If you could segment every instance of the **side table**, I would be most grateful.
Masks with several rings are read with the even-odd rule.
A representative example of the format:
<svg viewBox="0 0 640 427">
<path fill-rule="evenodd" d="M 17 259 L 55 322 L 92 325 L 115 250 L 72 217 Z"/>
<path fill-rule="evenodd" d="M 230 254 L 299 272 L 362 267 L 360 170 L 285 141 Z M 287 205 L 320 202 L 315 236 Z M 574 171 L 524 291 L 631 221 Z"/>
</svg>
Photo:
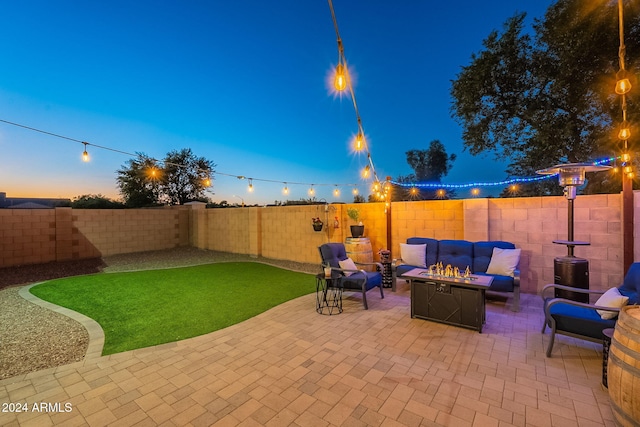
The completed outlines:
<svg viewBox="0 0 640 427">
<path fill-rule="evenodd" d="M 381 273 L 382 275 L 382 284 L 384 288 L 393 288 L 392 263 L 390 256 L 391 252 L 385 249 L 379 251 L 380 258 L 380 262 L 383 268 Z M 391 290 L 395 292 L 395 288 Z"/>
<path fill-rule="evenodd" d="M 603 341 L 603 360 L 602 381 L 602 385 L 606 388 L 608 388 L 608 379 L 607 375 L 608 361 L 609 351 L 611 343 L 612 338 L 614 333 L 614 328 L 607 328 L 602 331 L 604 336 Z"/>
<path fill-rule="evenodd" d="M 331 277 L 325 277 L 324 273 L 316 274 L 316 311 L 320 314 L 327 314 L 332 315 L 334 310 L 337 309 L 338 313 L 342 313 L 342 293 L 343 289 L 340 283 L 340 275 L 334 272 Z"/>
</svg>

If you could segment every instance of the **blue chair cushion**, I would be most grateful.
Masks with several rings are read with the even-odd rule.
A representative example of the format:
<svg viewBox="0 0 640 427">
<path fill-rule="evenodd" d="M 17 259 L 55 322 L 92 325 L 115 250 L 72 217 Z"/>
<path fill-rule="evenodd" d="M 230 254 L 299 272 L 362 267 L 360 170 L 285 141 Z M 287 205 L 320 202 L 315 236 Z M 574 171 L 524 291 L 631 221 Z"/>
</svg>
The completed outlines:
<svg viewBox="0 0 640 427">
<path fill-rule="evenodd" d="M 407 238 L 407 244 L 426 244 L 426 252 L 425 263 L 427 267 L 434 264 L 438 261 L 438 253 L 439 241 L 434 239 L 428 238 L 415 237 Z"/>
<path fill-rule="evenodd" d="M 352 275 L 343 277 L 341 281 L 342 286 L 346 289 L 362 290 L 362 284 L 366 279 L 366 289 L 367 291 L 373 288 L 381 285 L 382 281 L 382 275 L 378 272 L 365 272 L 364 275 L 362 272 L 353 273 Z"/>
<path fill-rule="evenodd" d="M 489 276 L 493 277 L 493 281 L 489 289 L 490 291 L 507 292 L 513 292 L 514 288 L 514 278 L 510 276 L 496 275 L 490 275 L 483 273 L 473 273 L 479 276 Z"/>
<path fill-rule="evenodd" d="M 441 240 L 439 243 L 438 255 L 439 254 L 438 260 L 442 262 L 445 266 L 449 264 L 453 267 L 457 267 L 463 271 L 464 271 L 468 265 L 470 269 L 473 268 L 473 243 L 465 240 Z"/>
<path fill-rule="evenodd" d="M 607 328 L 614 328 L 617 318 L 609 320 L 603 320 L 595 309 L 577 306 L 565 303 L 558 303 L 550 306 L 550 313 L 556 322 L 556 329 L 559 331 L 570 331 L 572 333 L 597 339 L 603 338 L 602 331 Z"/>
<path fill-rule="evenodd" d="M 515 245 L 513 243 L 502 241 L 481 241 L 473 243 L 473 265 L 471 266 L 473 273 L 485 273 L 487 270 L 491 260 L 494 248 L 505 249 L 515 249 Z"/>
<path fill-rule="evenodd" d="M 320 246 L 320 251 L 323 263 L 329 263 L 330 266 L 334 268 L 340 268 L 339 261 L 347 259 L 346 251 L 345 246 L 341 243 L 328 243 Z"/>
<path fill-rule="evenodd" d="M 623 284 L 619 288 L 620 293 L 625 296 L 628 296 L 629 298 L 628 304 L 640 304 L 639 298 L 640 290 L 640 262 L 634 262 L 630 267 L 624 279 Z"/>
</svg>

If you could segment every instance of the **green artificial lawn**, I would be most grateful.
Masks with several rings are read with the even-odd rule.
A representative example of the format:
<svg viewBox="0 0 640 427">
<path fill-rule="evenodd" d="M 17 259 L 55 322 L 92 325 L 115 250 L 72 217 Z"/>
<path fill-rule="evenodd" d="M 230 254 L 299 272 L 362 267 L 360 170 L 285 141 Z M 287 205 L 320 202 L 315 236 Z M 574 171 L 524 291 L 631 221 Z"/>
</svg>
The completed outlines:
<svg viewBox="0 0 640 427">
<path fill-rule="evenodd" d="M 250 318 L 284 302 L 315 291 L 315 282 L 312 275 L 290 271 L 258 263 L 244 262 L 231 262 L 179 268 L 119 273 L 104 273 L 53 280 L 32 287 L 30 292 L 39 298 L 73 310 L 92 318 L 100 324 L 105 334 L 104 355 L 176 341 L 204 334 L 227 327 Z"/>
</svg>

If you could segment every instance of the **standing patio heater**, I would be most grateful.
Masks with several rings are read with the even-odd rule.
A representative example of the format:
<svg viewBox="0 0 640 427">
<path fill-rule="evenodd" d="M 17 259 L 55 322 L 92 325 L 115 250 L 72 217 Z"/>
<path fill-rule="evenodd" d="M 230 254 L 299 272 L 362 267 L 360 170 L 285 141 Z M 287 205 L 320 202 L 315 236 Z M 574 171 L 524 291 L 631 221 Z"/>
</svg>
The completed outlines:
<svg viewBox="0 0 640 427">
<path fill-rule="evenodd" d="M 577 195 L 577 187 L 583 185 L 585 180 L 585 173 L 609 169 L 609 166 L 599 166 L 587 163 L 569 163 L 537 171 L 538 174 L 549 175 L 558 174 L 560 186 L 564 186 L 564 195 L 568 201 L 568 235 L 567 240 L 554 240 L 553 244 L 567 245 L 567 256 L 554 258 L 554 283 L 584 289 L 589 289 L 589 265 L 586 259 L 575 257 L 574 252 L 575 246 L 589 245 L 589 242 L 574 240 L 574 201 Z M 589 294 L 556 289 L 555 297 L 564 298 L 587 303 L 589 302 Z"/>
</svg>

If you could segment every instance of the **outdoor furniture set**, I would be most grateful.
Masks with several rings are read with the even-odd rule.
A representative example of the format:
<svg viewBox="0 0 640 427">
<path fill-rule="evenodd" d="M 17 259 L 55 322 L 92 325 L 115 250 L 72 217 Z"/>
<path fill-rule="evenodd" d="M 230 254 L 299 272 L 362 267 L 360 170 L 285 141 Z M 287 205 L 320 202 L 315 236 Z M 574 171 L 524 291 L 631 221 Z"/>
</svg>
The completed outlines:
<svg viewBox="0 0 640 427">
<path fill-rule="evenodd" d="M 419 237 L 408 238 L 406 244 L 400 244 L 401 258 L 393 261 L 393 290 L 398 277 L 403 279 L 403 275 L 416 268 L 424 268 L 441 263 L 464 272 L 468 268 L 473 276 L 487 276 L 492 278 L 487 291 L 513 293 L 512 311 L 519 311 L 520 287 L 520 273 L 518 266 L 520 255 L 520 249 L 516 249 L 513 243 L 501 241 L 488 241 L 472 242 L 464 240 L 441 240 Z"/>
</svg>

